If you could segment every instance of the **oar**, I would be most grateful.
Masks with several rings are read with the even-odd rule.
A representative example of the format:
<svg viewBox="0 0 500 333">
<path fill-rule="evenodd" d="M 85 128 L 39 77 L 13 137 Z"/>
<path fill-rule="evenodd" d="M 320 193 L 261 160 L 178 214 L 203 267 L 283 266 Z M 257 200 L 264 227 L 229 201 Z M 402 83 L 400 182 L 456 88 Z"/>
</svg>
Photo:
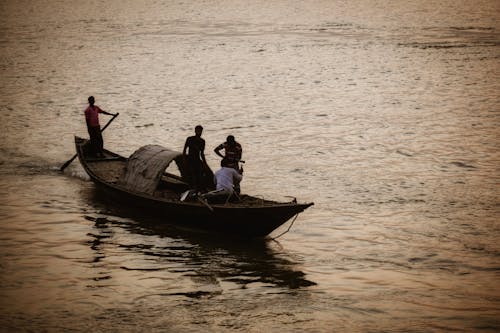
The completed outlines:
<svg viewBox="0 0 500 333">
<path fill-rule="evenodd" d="M 65 168 L 68 167 L 77 156 L 77 154 L 75 154 L 72 158 L 67 161 L 61 166 L 60 171 L 64 171 Z M 101 130 L 102 133 L 110 124 L 119 114 L 120 113 L 116 113 L 107 123 Z"/>
<path fill-rule="evenodd" d="M 214 212 L 214 210 L 205 199 L 198 196 L 197 197 L 198 201 L 205 205 L 211 212 Z"/>
</svg>

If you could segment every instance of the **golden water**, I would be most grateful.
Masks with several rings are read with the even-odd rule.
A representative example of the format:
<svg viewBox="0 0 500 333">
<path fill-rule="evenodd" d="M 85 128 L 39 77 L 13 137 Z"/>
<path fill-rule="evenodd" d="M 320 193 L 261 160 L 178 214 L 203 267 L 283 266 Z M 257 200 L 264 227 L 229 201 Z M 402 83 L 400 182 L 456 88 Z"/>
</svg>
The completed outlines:
<svg viewBox="0 0 500 333">
<path fill-rule="evenodd" d="M 211 332 L 364 332 L 495 331 L 500 329 L 500 276 L 499 137 L 499 1 L 305 1 L 55 1 L 5 1 L 1 2 L 0 41 L 0 326 L 2 331 Z M 215 169 L 219 158 L 211 151 L 231 133 L 243 145 L 245 164 L 244 192 L 287 201 L 286 195 L 314 203 L 277 242 L 240 243 L 152 222 L 137 212 L 133 216 L 102 200 L 76 160 L 62 175 L 57 169 L 74 154 L 73 134 L 86 136 L 83 113 L 88 95 L 94 95 L 100 108 L 121 114 L 104 133 L 105 147 L 127 156 L 144 144 L 158 144 L 180 150 L 196 124 L 203 124 L 209 164 Z"/>
</svg>

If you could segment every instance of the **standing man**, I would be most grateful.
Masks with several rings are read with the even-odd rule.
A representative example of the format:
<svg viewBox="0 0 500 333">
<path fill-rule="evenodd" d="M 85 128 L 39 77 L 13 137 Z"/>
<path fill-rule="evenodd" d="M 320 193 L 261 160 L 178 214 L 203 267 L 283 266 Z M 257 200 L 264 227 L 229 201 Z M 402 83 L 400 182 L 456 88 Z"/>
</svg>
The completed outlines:
<svg viewBox="0 0 500 333">
<path fill-rule="evenodd" d="M 94 104 L 95 100 L 93 96 L 89 96 L 88 101 L 89 105 L 84 112 L 88 131 L 90 138 L 91 152 L 98 157 L 104 157 L 103 152 L 103 140 L 100 127 L 98 114 L 101 113 L 114 116 L 116 115 L 103 110 Z"/>
<path fill-rule="evenodd" d="M 191 180 L 191 185 L 197 190 L 202 190 L 203 171 L 207 163 L 206 162 L 204 153 L 205 145 L 205 140 L 201 138 L 203 128 L 200 124 L 195 127 L 195 135 L 187 138 L 183 150 L 183 154 L 186 158 L 190 172 Z"/>
<path fill-rule="evenodd" d="M 232 168 L 239 171 L 239 166 L 238 162 L 242 159 L 242 148 L 240 144 L 235 141 L 234 135 L 229 135 L 224 143 L 221 144 L 214 149 L 214 152 L 219 156 L 226 160 L 226 166 Z M 224 156 L 219 152 L 224 148 Z"/>
</svg>

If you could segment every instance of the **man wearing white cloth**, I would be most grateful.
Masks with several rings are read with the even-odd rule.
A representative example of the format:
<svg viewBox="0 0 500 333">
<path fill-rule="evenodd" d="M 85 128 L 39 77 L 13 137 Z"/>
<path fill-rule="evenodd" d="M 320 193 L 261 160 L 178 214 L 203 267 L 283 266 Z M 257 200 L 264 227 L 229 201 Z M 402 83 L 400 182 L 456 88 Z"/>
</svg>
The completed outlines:
<svg viewBox="0 0 500 333">
<path fill-rule="evenodd" d="M 234 187 L 241 182 L 242 178 L 243 169 L 241 167 L 238 171 L 231 167 L 229 167 L 227 162 L 224 158 L 221 162 L 221 168 L 214 175 L 215 180 L 216 184 L 216 190 L 222 190 L 224 194 L 228 195 L 232 195 L 234 191 Z"/>
<path fill-rule="evenodd" d="M 220 198 L 229 199 L 232 195 L 236 193 L 234 188 L 241 182 L 242 178 L 243 169 L 241 167 L 238 171 L 233 168 L 228 166 L 228 162 L 225 158 L 221 162 L 221 167 L 214 175 L 214 179 L 216 184 L 216 188 L 215 190 L 202 195 L 203 198 L 208 199 L 215 199 Z"/>
</svg>

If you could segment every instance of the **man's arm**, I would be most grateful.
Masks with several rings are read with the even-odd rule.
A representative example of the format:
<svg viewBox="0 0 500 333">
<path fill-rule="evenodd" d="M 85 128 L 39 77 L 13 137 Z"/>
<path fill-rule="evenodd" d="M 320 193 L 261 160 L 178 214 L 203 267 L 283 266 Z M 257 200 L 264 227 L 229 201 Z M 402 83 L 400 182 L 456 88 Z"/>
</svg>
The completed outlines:
<svg viewBox="0 0 500 333">
<path fill-rule="evenodd" d="M 225 147 L 223 146 L 225 145 L 221 144 L 215 148 L 214 151 L 217 155 L 223 158 L 226 157 L 220 153 L 220 149 L 221 150 Z"/>
<path fill-rule="evenodd" d="M 86 122 L 86 124 L 89 128 L 90 124 L 90 113 L 88 108 L 87 108 L 84 113 Z"/>
<path fill-rule="evenodd" d="M 201 160 L 202 160 L 204 164 L 207 164 L 205 157 L 204 151 L 205 147 L 205 143 L 203 142 L 200 153 Z"/>
<path fill-rule="evenodd" d="M 118 115 L 116 114 L 110 113 L 106 111 L 101 109 L 101 108 L 98 107 L 98 112 L 101 113 L 112 116 Z"/>
<path fill-rule="evenodd" d="M 242 148 L 240 144 L 238 142 L 236 145 L 236 158 L 239 160 L 243 159 L 242 158 Z"/>
<path fill-rule="evenodd" d="M 240 183 L 243 177 L 242 174 L 237 171 L 233 169 L 234 173 L 233 171 L 233 175 L 234 183 L 236 184 Z"/>
<path fill-rule="evenodd" d="M 188 147 L 189 137 L 188 137 L 185 142 L 185 144 L 183 150 L 183 155 L 186 155 L 187 147 Z"/>
</svg>

